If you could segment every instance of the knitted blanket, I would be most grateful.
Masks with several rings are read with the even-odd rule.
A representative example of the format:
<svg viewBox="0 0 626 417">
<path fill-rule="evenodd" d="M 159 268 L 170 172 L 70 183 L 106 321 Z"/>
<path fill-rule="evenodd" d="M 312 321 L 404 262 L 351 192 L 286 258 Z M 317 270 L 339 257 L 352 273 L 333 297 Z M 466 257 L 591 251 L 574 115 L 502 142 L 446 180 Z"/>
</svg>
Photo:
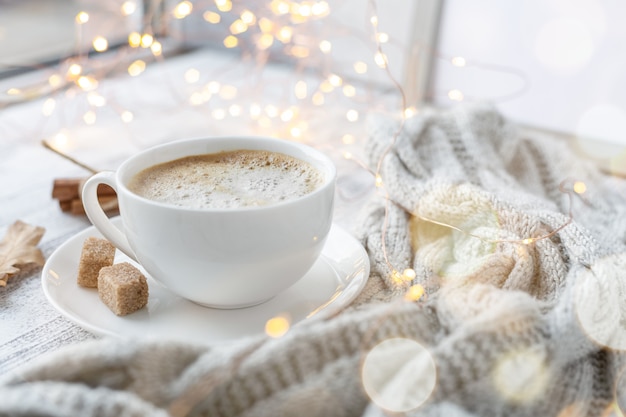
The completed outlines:
<svg viewBox="0 0 626 417">
<path fill-rule="evenodd" d="M 488 107 L 436 111 L 426 110 L 403 123 L 383 118 L 373 120 L 366 152 L 371 167 L 379 165 L 379 191 L 364 210 L 358 233 L 371 259 L 371 275 L 364 291 L 348 308 L 334 317 L 296 326 L 280 339 L 252 338 L 217 347 L 172 342 L 103 340 L 79 344 L 57 352 L 1 378 L 0 415 L 21 416 L 371 416 L 394 415 L 435 416 L 617 416 L 626 411 L 626 182 L 603 174 L 576 156 L 556 138 L 527 134 Z"/>
</svg>

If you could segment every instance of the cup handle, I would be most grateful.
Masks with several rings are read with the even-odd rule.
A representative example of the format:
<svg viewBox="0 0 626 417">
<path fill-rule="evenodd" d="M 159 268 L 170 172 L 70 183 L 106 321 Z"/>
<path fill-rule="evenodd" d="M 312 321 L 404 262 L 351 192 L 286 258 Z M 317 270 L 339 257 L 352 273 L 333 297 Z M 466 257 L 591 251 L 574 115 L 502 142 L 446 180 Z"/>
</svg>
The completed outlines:
<svg viewBox="0 0 626 417">
<path fill-rule="evenodd" d="M 117 194 L 117 183 L 115 177 L 115 173 L 110 171 L 104 171 L 95 174 L 88 179 L 83 186 L 82 191 L 82 200 L 84 208 L 88 218 L 100 233 L 120 250 L 132 259 L 138 261 L 131 247 L 125 234 L 110 221 L 100 205 L 97 196 L 97 189 L 99 184 L 105 184 L 113 188 Z"/>
</svg>

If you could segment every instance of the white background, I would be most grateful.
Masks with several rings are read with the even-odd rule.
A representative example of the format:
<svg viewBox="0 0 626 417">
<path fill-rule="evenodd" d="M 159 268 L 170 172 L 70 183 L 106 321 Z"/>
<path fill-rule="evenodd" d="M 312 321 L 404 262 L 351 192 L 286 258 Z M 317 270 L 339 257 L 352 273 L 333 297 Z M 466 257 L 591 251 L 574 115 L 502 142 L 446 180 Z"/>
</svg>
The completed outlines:
<svg viewBox="0 0 626 417">
<path fill-rule="evenodd" d="M 513 119 L 529 125 L 569 133 L 581 138 L 604 141 L 626 146 L 626 24 L 626 1 L 620 0 L 444 0 L 436 53 L 448 56 L 463 56 L 468 64 L 462 68 L 453 66 L 448 58 L 435 59 L 434 76 L 430 92 L 435 104 L 445 106 L 454 104 L 447 95 L 450 90 L 457 89 L 463 93 L 464 101 L 481 100 L 493 100 L 503 113 Z M 511 68 L 510 72 L 500 68 L 493 70 L 480 64 L 490 64 Z"/>
</svg>

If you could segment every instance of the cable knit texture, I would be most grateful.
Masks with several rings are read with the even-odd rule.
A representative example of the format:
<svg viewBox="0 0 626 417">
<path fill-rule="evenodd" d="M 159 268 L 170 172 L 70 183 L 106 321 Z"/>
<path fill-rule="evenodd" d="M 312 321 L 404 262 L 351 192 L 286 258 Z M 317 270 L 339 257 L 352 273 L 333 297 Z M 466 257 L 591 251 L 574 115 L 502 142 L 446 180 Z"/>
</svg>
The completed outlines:
<svg viewBox="0 0 626 417">
<path fill-rule="evenodd" d="M 371 167 L 381 163 L 382 192 L 373 196 L 357 232 L 371 259 L 371 275 L 365 289 L 347 310 L 329 320 L 311 320 L 277 339 L 253 338 L 225 345 L 209 347 L 172 342 L 101 340 L 79 344 L 47 356 L 2 378 L 0 416 L 383 416 L 392 413 L 432 417 L 509 416 L 601 416 L 626 411 L 626 253 L 626 183 L 602 173 L 576 156 L 558 138 L 525 133 L 489 107 L 461 107 L 448 111 L 426 110 L 403 124 L 381 117 L 370 120 L 370 136 L 365 151 Z M 563 180 L 568 188 L 577 180 L 587 185 L 584 193 L 572 197 L 573 221 L 556 233 L 550 233 L 569 221 L 569 197 L 558 189 Z M 425 289 L 422 297 L 407 297 L 416 287 Z M 407 267 L 415 270 L 415 277 L 400 276 Z"/>
</svg>

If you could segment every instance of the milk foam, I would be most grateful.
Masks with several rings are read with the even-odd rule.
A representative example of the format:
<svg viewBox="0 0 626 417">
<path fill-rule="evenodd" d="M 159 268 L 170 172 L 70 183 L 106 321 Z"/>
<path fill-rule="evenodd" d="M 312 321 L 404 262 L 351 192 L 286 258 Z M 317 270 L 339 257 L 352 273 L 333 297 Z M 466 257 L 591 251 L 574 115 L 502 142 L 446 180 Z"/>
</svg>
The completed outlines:
<svg viewBox="0 0 626 417">
<path fill-rule="evenodd" d="M 150 167 L 135 175 L 128 184 L 129 189 L 139 195 L 152 200 L 195 209 L 218 208 L 234 208 L 269 205 L 298 198 L 312 192 L 324 182 L 324 174 L 304 161 L 284 154 L 266 151 L 248 150 L 238 150 L 221 153 L 191 156 Z"/>
</svg>

